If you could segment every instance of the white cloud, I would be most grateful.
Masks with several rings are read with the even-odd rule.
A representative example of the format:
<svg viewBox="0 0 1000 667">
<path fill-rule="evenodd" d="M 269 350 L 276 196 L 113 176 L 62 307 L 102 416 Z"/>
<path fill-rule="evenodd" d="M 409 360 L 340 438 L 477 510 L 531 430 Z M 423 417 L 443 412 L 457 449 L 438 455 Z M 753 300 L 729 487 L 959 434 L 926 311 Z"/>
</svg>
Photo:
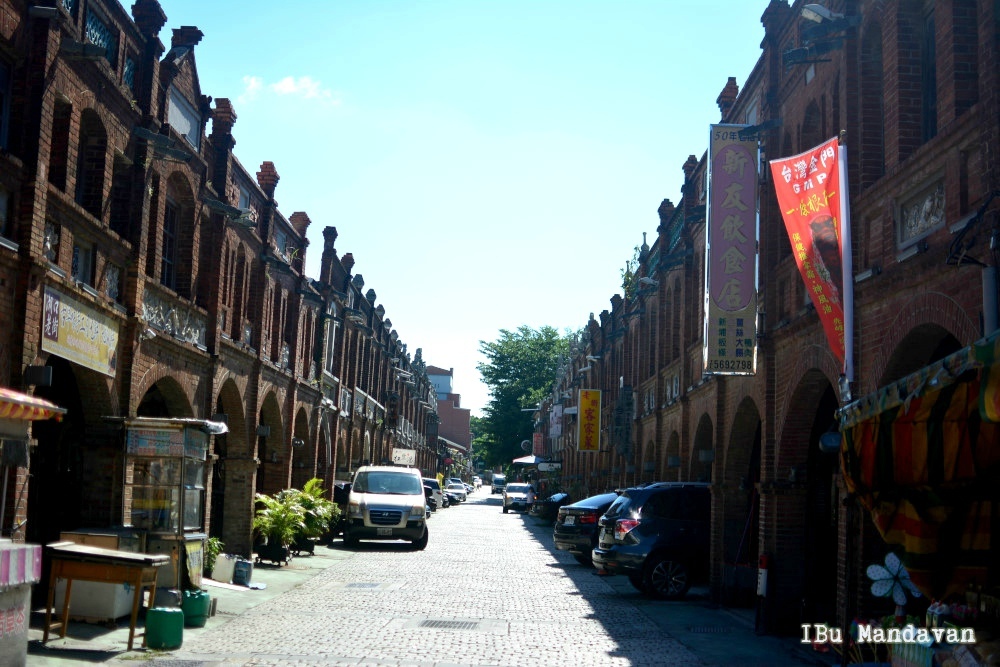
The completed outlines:
<svg viewBox="0 0 1000 667">
<path fill-rule="evenodd" d="M 237 102 L 240 103 L 249 102 L 256 99 L 264 85 L 263 81 L 260 77 L 252 76 L 243 76 L 244 90 L 242 94 L 237 98 Z"/>
<path fill-rule="evenodd" d="M 287 76 L 275 83 L 267 84 L 261 77 L 253 76 L 243 76 L 244 91 L 238 98 L 240 102 L 250 102 L 265 94 L 294 97 L 306 100 L 316 100 L 336 106 L 340 104 L 340 100 L 329 88 L 324 88 L 322 84 L 308 76 L 295 77 Z"/>
</svg>

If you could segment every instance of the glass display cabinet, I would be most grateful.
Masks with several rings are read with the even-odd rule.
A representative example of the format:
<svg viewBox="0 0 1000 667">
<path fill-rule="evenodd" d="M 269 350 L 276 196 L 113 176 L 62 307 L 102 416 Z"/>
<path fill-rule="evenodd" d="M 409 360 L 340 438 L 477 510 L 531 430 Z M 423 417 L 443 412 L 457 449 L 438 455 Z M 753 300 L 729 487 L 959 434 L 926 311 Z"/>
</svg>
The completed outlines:
<svg viewBox="0 0 1000 667">
<path fill-rule="evenodd" d="M 196 420 L 136 418 L 126 421 L 126 461 L 125 516 L 130 519 L 132 528 L 146 533 L 145 548 L 147 553 L 161 553 L 170 556 L 170 566 L 161 569 L 157 586 L 181 589 L 201 586 L 205 532 L 205 510 L 209 434 L 224 432 L 225 424 Z"/>
</svg>

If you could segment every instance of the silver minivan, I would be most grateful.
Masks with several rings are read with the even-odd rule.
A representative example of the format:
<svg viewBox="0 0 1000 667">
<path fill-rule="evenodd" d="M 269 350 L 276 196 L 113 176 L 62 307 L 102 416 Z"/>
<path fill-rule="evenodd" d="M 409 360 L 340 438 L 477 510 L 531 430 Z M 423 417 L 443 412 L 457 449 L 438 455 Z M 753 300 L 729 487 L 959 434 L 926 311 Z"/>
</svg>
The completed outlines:
<svg viewBox="0 0 1000 667">
<path fill-rule="evenodd" d="M 356 546 L 359 540 L 409 540 L 416 549 L 424 549 L 428 541 L 426 517 L 426 499 L 422 477 L 418 469 L 392 466 L 363 466 L 357 470 L 353 478 L 348 502 L 347 519 L 344 530 L 344 541 L 347 546 Z"/>
</svg>

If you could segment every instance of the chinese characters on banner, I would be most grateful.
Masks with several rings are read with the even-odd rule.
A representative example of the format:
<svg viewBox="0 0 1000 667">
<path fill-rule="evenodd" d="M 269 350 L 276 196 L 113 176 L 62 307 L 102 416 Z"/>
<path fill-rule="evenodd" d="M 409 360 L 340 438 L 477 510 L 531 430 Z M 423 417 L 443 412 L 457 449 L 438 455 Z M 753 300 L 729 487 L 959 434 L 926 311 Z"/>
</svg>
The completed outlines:
<svg viewBox="0 0 1000 667">
<path fill-rule="evenodd" d="M 755 373 L 757 342 L 757 253 L 758 231 L 757 202 L 758 180 L 758 147 L 756 135 L 741 139 L 739 133 L 746 125 L 712 125 L 710 135 L 709 173 L 706 236 L 704 371 L 708 374 L 734 374 L 747 375 Z"/>
<path fill-rule="evenodd" d="M 549 432 L 548 434 L 550 438 L 557 438 L 562 436 L 563 408 L 562 404 L 554 404 L 549 415 Z"/>
<path fill-rule="evenodd" d="M 852 287 L 850 280 L 844 281 L 844 235 L 842 231 L 842 204 L 846 208 L 841 187 L 840 158 L 837 137 L 796 156 L 770 161 L 777 199 L 797 264 L 834 354 L 849 376 L 845 338 L 845 299 L 851 296 L 843 291 Z"/>
<path fill-rule="evenodd" d="M 601 390 L 581 389 L 579 393 L 578 410 L 578 423 L 577 439 L 578 451 L 585 452 L 599 452 L 601 425 Z"/>
<path fill-rule="evenodd" d="M 43 311 L 41 344 L 42 350 L 52 353 L 110 377 L 115 377 L 119 336 L 119 327 L 115 320 L 49 286 L 45 286 Z"/>
</svg>

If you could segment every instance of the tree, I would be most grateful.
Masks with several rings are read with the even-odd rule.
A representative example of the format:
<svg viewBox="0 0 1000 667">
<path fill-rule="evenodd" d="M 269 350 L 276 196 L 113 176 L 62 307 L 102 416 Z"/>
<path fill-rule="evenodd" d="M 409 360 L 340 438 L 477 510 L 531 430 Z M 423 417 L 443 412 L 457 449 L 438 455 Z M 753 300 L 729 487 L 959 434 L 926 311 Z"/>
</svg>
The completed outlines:
<svg viewBox="0 0 1000 667">
<path fill-rule="evenodd" d="M 521 445 L 522 441 L 532 439 L 535 415 L 526 409 L 535 407 L 548 395 L 555 380 L 559 357 L 569 351 L 570 337 L 560 335 L 554 327 L 543 327 L 537 330 L 523 325 L 515 331 L 502 329 L 498 340 L 491 342 L 480 341 L 480 351 L 488 361 L 476 365 L 484 382 L 490 388 L 491 400 L 485 408 L 477 441 L 481 452 L 488 466 L 507 465 L 515 458 L 524 454 Z"/>
<path fill-rule="evenodd" d="M 635 246 L 632 259 L 626 261 L 625 267 L 620 270 L 623 292 L 626 298 L 634 298 L 638 282 L 637 271 L 641 254 L 641 247 Z"/>
</svg>

